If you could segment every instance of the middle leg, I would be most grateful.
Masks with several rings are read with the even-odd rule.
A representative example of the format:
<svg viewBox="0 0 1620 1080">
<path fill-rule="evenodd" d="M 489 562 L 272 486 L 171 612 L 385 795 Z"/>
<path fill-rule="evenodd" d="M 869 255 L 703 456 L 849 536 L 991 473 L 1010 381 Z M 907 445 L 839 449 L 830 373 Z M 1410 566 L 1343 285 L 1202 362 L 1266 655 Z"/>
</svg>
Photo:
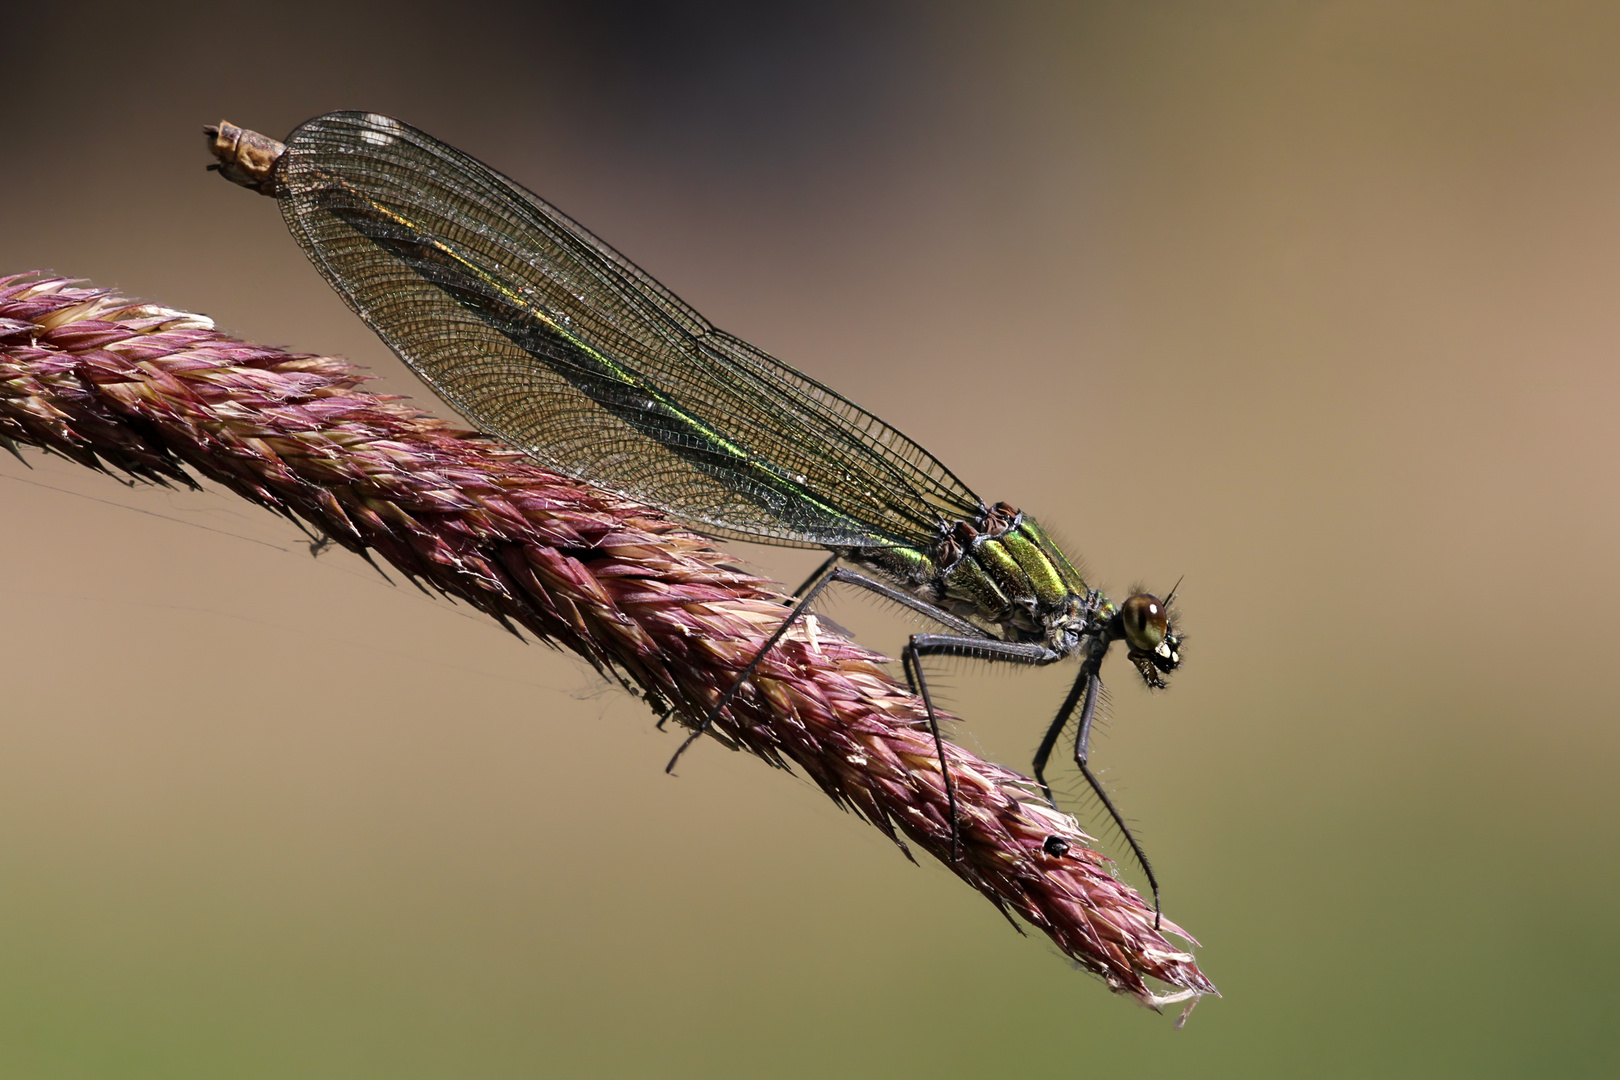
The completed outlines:
<svg viewBox="0 0 1620 1080">
<path fill-rule="evenodd" d="M 986 636 L 918 634 L 912 636 L 903 655 L 903 668 L 912 689 L 923 701 L 945 788 L 951 829 L 951 855 L 953 863 L 958 858 L 960 845 L 955 792 L 938 722 L 920 660 L 924 655 L 951 655 L 1038 665 L 1061 658 L 1059 653 L 1038 644 L 1008 642 Z"/>
</svg>

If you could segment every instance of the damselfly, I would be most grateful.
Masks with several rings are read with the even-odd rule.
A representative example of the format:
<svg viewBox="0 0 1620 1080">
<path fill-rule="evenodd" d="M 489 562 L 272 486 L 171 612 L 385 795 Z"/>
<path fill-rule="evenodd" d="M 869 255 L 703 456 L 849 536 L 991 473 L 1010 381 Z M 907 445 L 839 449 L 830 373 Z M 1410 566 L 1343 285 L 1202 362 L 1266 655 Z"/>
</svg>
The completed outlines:
<svg viewBox="0 0 1620 1080">
<path fill-rule="evenodd" d="M 1140 591 L 1117 607 L 1090 585 L 1034 519 L 1005 503 L 988 504 L 923 448 L 831 389 L 714 326 L 631 262 L 547 202 L 465 154 L 393 118 L 342 111 L 308 121 L 293 132 L 274 165 L 270 186 L 296 239 L 332 286 L 406 363 L 473 423 L 554 468 L 659 507 L 713 536 L 829 550 L 830 556 L 796 593 L 797 603 L 768 642 L 701 717 L 668 766 L 711 726 L 767 654 L 823 590 L 835 581 L 870 590 L 927 617 L 947 632 L 912 634 L 901 656 L 906 677 L 925 703 L 946 786 L 956 851 L 955 794 L 921 661 L 942 654 L 1036 666 L 1077 657 L 1081 669 L 1036 751 L 1033 774 L 1051 801 L 1045 770 L 1056 743 L 1078 710 L 1074 760 L 1147 876 L 1158 909 L 1158 885 L 1150 863 L 1089 764 L 1089 741 L 1101 686 L 1100 665 L 1113 642 L 1122 641 L 1143 681 L 1158 689 L 1181 660 L 1169 602 Z"/>
</svg>

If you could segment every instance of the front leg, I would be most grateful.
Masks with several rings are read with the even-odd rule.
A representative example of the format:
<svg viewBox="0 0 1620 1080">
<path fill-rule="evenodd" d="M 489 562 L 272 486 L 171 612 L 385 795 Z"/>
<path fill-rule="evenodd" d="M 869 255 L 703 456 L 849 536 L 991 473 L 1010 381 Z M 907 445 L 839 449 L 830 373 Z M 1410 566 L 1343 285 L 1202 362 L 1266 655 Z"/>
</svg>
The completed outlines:
<svg viewBox="0 0 1620 1080">
<path fill-rule="evenodd" d="M 1044 774 L 1047 763 L 1056 744 L 1081 698 L 1085 696 L 1087 703 L 1082 712 L 1083 717 L 1094 713 L 1098 684 L 1093 662 L 1087 661 L 1082 664 L 1076 679 L 1064 701 L 1044 735 L 1033 760 L 1033 775 L 1054 810 L 1058 809 L 1054 796 Z"/>
<path fill-rule="evenodd" d="M 1089 737 L 1095 712 L 1096 694 L 1088 689 L 1086 697 L 1086 706 L 1082 712 L 1075 742 L 1074 761 L 1121 833 L 1145 875 L 1152 891 L 1154 906 L 1154 928 L 1159 929 L 1161 914 L 1160 889 L 1154 872 L 1145 852 L 1126 823 L 1102 784 L 1089 767 Z M 1092 683 L 1100 688 L 1100 679 L 1093 677 Z"/>
</svg>

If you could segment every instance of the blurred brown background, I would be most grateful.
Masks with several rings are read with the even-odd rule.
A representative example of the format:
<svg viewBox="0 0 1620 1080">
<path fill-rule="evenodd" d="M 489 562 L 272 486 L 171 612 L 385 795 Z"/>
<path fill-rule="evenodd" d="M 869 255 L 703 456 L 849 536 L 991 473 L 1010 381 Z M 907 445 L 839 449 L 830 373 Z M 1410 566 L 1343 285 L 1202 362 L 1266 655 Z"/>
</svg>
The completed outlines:
<svg viewBox="0 0 1620 1080">
<path fill-rule="evenodd" d="M 1620 9 L 1611 3 L 1283 3 L 736 6 L 706 4 L 438 5 L 42 5 L 11 13 L 0 41 L 0 273 L 47 267 L 196 311 L 249 338 L 354 357 L 392 391 L 421 392 L 308 266 L 270 203 L 210 176 L 200 126 L 224 117 L 275 135 L 332 108 L 386 111 L 473 153 L 553 199 L 723 325 L 842 389 L 931 448 L 983 494 L 1023 505 L 1059 531 L 1112 590 L 1185 578 L 1188 658 L 1170 693 L 1148 697 L 1115 660 L 1113 725 L 1096 750 L 1162 873 L 1167 911 L 1204 941 L 1199 960 L 1222 989 L 1183 1030 L 1108 994 L 932 864 L 918 869 L 804 782 L 704 744 L 672 781 L 661 770 L 678 737 L 577 663 L 377 576 L 343 552 L 311 558 L 293 529 L 222 495 L 136 491 L 54 460 L 0 461 L 0 656 L 0 1074 L 9 1077 L 1096 1075 L 1594 1077 L 1620 1074 L 1616 630 L 1620 569 Z M 1023 769 L 1068 675 L 956 667 L 942 674 L 966 744 Z M 828 610 L 891 652 L 907 626 L 855 597 Z M 794 582 L 814 556 L 757 548 L 745 557 Z"/>
</svg>

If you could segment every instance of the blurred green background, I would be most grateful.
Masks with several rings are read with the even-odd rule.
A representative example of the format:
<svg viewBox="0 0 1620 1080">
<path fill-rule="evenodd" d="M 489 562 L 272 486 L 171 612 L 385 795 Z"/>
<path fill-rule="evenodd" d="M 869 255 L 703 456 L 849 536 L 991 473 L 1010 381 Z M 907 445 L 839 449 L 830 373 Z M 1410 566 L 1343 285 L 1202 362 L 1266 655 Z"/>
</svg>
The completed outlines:
<svg viewBox="0 0 1620 1080">
<path fill-rule="evenodd" d="M 6 1077 L 873 1076 L 1620 1076 L 1616 626 L 1620 573 L 1620 8 L 1611 3 L 940 4 L 40 5 L 12 10 L 0 42 L 0 272 L 48 267 L 196 311 L 249 338 L 354 357 L 390 392 L 423 393 L 307 266 L 271 204 L 210 176 L 200 126 L 224 118 L 273 134 L 337 107 L 397 114 L 554 199 L 722 325 L 846 392 L 932 449 L 978 491 L 1037 513 L 1115 590 L 1185 577 L 1186 663 L 1168 694 L 1149 696 L 1113 661 L 1113 725 L 1095 750 L 1162 874 L 1167 912 L 1203 940 L 1199 961 L 1221 989 L 1181 1031 L 1082 976 L 934 864 L 916 868 L 805 782 L 704 744 L 672 781 L 661 770 L 678 737 L 576 662 L 376 576 L 343 552 L 311 558 L 293 529 L 222 495 L 133 490 L 54 460 L 0 461 L 0 1073 Z M 1023 769 L 1067 675 L 959 666 L 941 675 L 967 745 Z M 906 623 L 847 596 L 827 609 L 876 647 L 897 651 Z M 815 556 L 755 547 L 744 556 L 794 582 Z"/>
</svg>

